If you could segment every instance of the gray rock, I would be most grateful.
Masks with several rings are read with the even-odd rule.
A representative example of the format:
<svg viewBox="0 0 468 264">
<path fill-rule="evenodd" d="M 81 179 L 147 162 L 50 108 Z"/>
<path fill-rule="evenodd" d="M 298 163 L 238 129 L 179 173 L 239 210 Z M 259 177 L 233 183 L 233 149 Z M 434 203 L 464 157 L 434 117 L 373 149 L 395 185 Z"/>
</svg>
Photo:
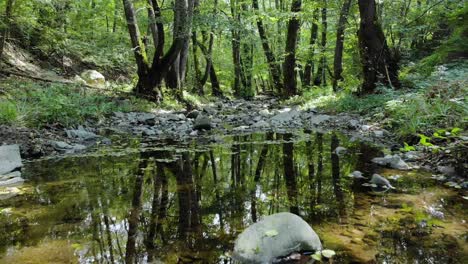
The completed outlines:
<svg viewBox="0 0 468 264">
<path fill-rule="evenodd" d="M 358 179 L 365 179 L 367 178 L 363 176 L 362 173 L 363 172 L 358 171 L 354 171 L 348 175 L 348 177 Z"/>
<path fill-rule="evenodd" d="M 94 86 L 104 86 L 105 84 L 105 78 L 102 74 L 95 70 L 87 70 L 83 72 L 80 77 L 89 85 Z"/>
<path fill-rule="evenodd" d="M 396 155 L 387 155 L 384 157 L 373 158 L 372 161 L 373 162 L 380 165 L 384 166 L 388 166 L 395 169 L 402 170 L 409 170 L 410 168 L 408 164 L 402 160 L 400 156 Z"/>
<path fill-rule="evenodd" d="M 87 131 L 82 128 L 78 128 L 80 129 L 74 129 L 66 130 L 66 133 L 69 138 L 73 138 L 81 140 L 91 140 L 99 137 L 95 133 Z"/>
<path fill-rule="evenodd" d="M 50 141 L 51 146 L 56 150 L 60 151 L 69 150 L 73 148 L 72 145 L 69 144 L 65 142 L 61 141 Z"/>
<path fill-rule="evenodd" d="M 370 182 L 372 184 L 374 184 L 378 186 L 379 187 L 390 189 L 395 189 L 390 183 L 387 179 L 378 174 L 373 174 L 371 179 Z"/>
<path fill-rule="evenodd" d="M 403 158 L 407 161 L 416 161 L 421 159 L 422 157 L 422 153 L 418 151 L 409 151 L 403 154 Z"/>
<path fill-rule="evenodd" d="M 0 181 L 0 187 L 12 187 L 22 185 L 24 183 L 24 179 L 20 177 L 14 177 L 14 178 L 7 179 L 9 180 Z"/>
<path fill-rule="evenodd" d="M 286 125 L 290 123 L 295 119 L 299 118 L 300 117 L 300 113 L 299 111 L 295 109 L 286 108 L 279 111 L 281 112 L 277 114 L 271 118 L 271 124 L 280 126 L 282 125 Z"/>
<path fill-rule="evenodd" d="M 257 122 L 252 125 L 252 128 L 264 128 L 269 127 L 269 123 L 263 120 L 261 120 Z"/>
<path fill-rule="evenodd" d="M 4 181 L 10 179 L 10 178 L 21 177 L 21 172 L 19 171 L 14 171 L 9 173 L 8 173 L 4 175 L 0 175 L 0 181 Z"/>
<path fill-rule="evenodd" d="M 209 130 L 212 128 L 212 124 L 211 120 L 208 116 L 202 115 L 198 115 L 194 123 L 194 129 L 199 130 Z"/>
<path fill-rule="evenodd" d="M 22 167 L 22 161 L 21 159 L 19 145 L 15 144 L 16 145 L 8 145 L 0 146 L 0 175 L 8 173 L 12 171 L 21 167 Z"/>
<path fill-rule="evenodd" d="M 137 118 L 138 123 L 147 125 L 154 126 L 156 124 L 155 115 L 151 113 L 141 113 Z"/>
<path fill-rule="evenodd" d="M 288 255 L 294 252 L 306 251 L 310 251 L 314 252 L 323 248 L 319 238 L 310 225 L 298 216 L 290 213 L 278 213 L 266 217 L 262 220 L 252 225 L 243 231 L 236 240 L 233 253 L 233 258 L 242 263 L 271 263 L 277 258 Z"/>
<path fill-rule="evenodd" d="M 86 146 L 80 144 L 76 144 L 72 145 L 62 141 L 50 141 L 51 146 L 56 150 L 62 153 L 72 154 L 73 153 L 77 153 L 82 151 L 86 149 Z"/>
<path fill-rule="evenodd" d="M 450 176 L 455 176 L 456 174 L 455 168 L 450 166 L 438 166 L 437 169 L 439 172 L 445 175 Z"/>
<path fill-rule="evenodd" d="M 384 137 L 384 131 L 382 130 L 374 130 L 373 133 L 375 137 L 382 138 Z"/>
<path fill-rule="evenodd" d="M 340 155 L 340 156 L 345 154 L 349 151 L 345 148 L 340 146 L 336 148 L 334 152 L 338 155 Z"/>
<path fill-rule="evenodd" d="M 266 117 L 271 115 L 270 111 L 267 109 L 263 109 L 259 111 L 259 114 L 262 116 Z"/>
<path fill-rule="evenodd" d="M 358 128 L 360 123 L 359 120 L 353 119 L 352 119 L 348 121 L 348 127 L 353 129 L 357 129 Z"/>
<path fill-rule="evenodd" d="M 326 121 L 328 121 L 331 117 L 328 115 L 311 115 L 309 118 L 309 124 L 312 125 L 318 125 Z"/>
<path fill-rule="evenodd" d="M 189 112 L 186 117 L 192 119 L 196 119 L 197 117 L 200 113 L 198 110 L 194 110 L 190 112 Z"/>
</svg>

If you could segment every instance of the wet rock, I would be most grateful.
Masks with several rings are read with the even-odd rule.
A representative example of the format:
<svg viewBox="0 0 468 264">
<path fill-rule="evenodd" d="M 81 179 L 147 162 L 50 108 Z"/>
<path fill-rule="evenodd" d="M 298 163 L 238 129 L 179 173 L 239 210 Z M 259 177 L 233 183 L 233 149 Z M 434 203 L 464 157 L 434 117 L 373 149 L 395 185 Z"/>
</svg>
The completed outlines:
<svg viewBox="0 0 468 264">
<path fill-rule="evenodd" d="M 208 116 L 202 115 L 198 115 L 194 123 L 194 129 L 199 130 L 209 130 L 212 128 L 212 124 L 211 120 Z"/>
<path fill-rule="evenodd" d="M 277 258 L 289 255 L 294 252 L 309 251 L 315 252 L 322 249 L 320 239 L 308 223 L 298 216 L 290 213 L 278 213 L 266 217 L 262 220 L 252 225 L 242 232 L 236 240 L 233 255 L 234 259 L 242 263 L 272 263 Z"/>
<path fill-rule="evenodd" d="M 373 132 L 374 136 L 379 138 L 383 138 L 385 133 L 384 132 L 383 130 L 374 130 Z"/>
<path fill-rule="evenodd" d="M 123 119 L 125 118 L 125 113 L 121 112 L 115 112 L 113 113 L 116 118 Z"/>
<path fill-rule="evenodd" d="M 259 111 L 259 114 L 262 116 L 267 117 L 271 115 L 270 111 L 267 109 L 263 109 Z"/>
<path fill-rule="evenodd" d="M 190 111 L 187 115 L 186 117 L 192 119 L 196 119 L 200 113 L 198 110 L 192 110 L 194 111 Z"/>
<path fill-rule="evenodd" d="M 50 141 L 51 146 L 56 150 L 62 153 L 71 154 L 80 152 L 86 149 L 86 146 L 80 144 L 76 144 L 72 145 L 62 141 Z"/>
<path fill-rule="evenodd" d="M 331 117 L 328 115 L 313 115 L 308 118 L 309 125 L 318 125 L 329 120 Z"/>
<path fill-rule="evenodd" d="M 280 111 L 280 112 L 271 118 L 271 124 L 280 126 L 283 125 L 287 125 L 289 124 L 294 120 L 300 117 L 300 113 L 299 111 L 295 109 L 286 108 L 281 110 Z"/>
<path fill-rule="evenodd" d="M 404 160 L 409 161 L 416 161 L 421 159 L 422 157 L 422 153 L 418 151 L 409 151 L 403 154 L 403 156 Z"/>
<path fill-rule="evenodd" d="M 348 121 L 348 127 L 352 129 L 356 129 L 359 128 L 359 124 L 360 124 L 359 120 L 353 119 L 352 119 Z"/>
<path fill-rule="evenodd" d="M 8 180 L 8 179 L 17 177 L 21 177 L 21 172 L 19 171 L 15 171 L 2 175 L 0 175 L 0 181 Z"/>
<path fill-rule="evenodd" d="M 0 146 L 0 175 L 8 173 L 22 167 L 22 161 L 21 159 L 19 145 L 15 144 L 14 145 L 10 145 Z"/>
<path fill-rule="evenodd" d="M 402 170 L 409 170 L 410 168 L 408 164 L 402 160 L 400 156 L 396 155 L 386 155 L 385 157 L 381 157 L 375 158 L 372 159 L 372 162 L 378 164 L 382 166 L 388 166 L 395 169 Z"/>
<path fill-rule="evenodd" d="M 269 123 L 263 120 L 261 120 L 257 122 L 252 125 L 252 128 L 264 128 L 269 127 Z"/>
<path fill-rule="evenodd" d="M 99 72 L 95 70 L 87 70 L 83 72 L 82 73 L 80 77 L 86 82 L 86 84 L 93 86 L 104 86 L 105 84 L 105 77 Z"/>
<path fill-rule="evenodd" d="M 2 200 L 6 200 L 14 197 L 20 194 L 21 192 L 18 188 L 14 187 L 2 187 L 2 189 L 0 189 L 0 201 Z"/>
<path fill-rule="evenodd" d="M 456 176 L 456 171 L 454 167 L 448 166 L 438 166 L 437 169 L 439 172 L 445 175 L 450 176 Z"/>
<path fill-rule="evenodd" d="M 74 129 L 66 130 L 67 137 L 72 138 L 74 138 L 82 141 L 95 139 L 98 138 L 98 134 L 97 136 L 95 133 L 87 131 L 83 128 L 78 128 L 80 129 Z"/>
<path fill-rule="evenodd" d="M 340 147 L 342 146 L 338 147 L 333 151 L 336 153 L 336 154 L 341 156 L 342 155 L 346 154 L 348 151 L 349 150 L 344 147 Z"/>
<path fill-rule="evenodd" d="M 369 183 L 372 184 L 376 185 L 378 187 L 390 189 L 396 189 L 396 188 L 392 186 L 388 180 L 382 176 L 378 174 L 373 174 L 371 179 Z"/>
<path fill-rule="evenodd" d="M 24 179 L 20 177 L 16 177 L 1 181 L 0 182 L 0 187 L 12 187 L 22 185 L 24 183 Z"/>
<path fill-rule="evenodd" d="M 139 115 L 138 115 L 137 119 L 138 123 L 147 125 L 152 126 L 154 126 L 156 124 L 155 115 L 151 113 L 143 113 Z"/>
<path fill-rule="evenodd" d="M 362 175 L 362 172 L 358 171 L 354 171 L 347 176 L 353 178 L 358 179 L 364 179 L 367 178 Z"/>
</svg>

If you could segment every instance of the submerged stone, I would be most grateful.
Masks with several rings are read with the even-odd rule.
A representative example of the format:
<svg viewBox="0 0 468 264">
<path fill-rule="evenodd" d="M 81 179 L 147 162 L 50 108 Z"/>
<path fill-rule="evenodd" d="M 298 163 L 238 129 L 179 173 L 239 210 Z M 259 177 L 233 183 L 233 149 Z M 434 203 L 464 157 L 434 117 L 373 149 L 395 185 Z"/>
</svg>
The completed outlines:
<svg viewBox="0 0 468 264">
<path fill-rule="evenodd" d="M 12 145 L 0 146 L 0 175 L 8 173 L 12 171 L 21 167 L 22 167 L 22 161 L 21 159 L 19 145 L 15 144 L 16 145 Z"/>
<path fill-rule="evenodd" d="M 242 263 L 272 263 L 275 259 L 289 255 L 295 252 L 310 251 L 314 252 L 323 248 L 319 238 L 310 225 L 297 215 L 290 213 L 278 213 L 266 217 L 262 220 L 252 225 L 246 229 L 240 234 L 235 243 L 233 255 L 234 259 Z"/>
</svg>

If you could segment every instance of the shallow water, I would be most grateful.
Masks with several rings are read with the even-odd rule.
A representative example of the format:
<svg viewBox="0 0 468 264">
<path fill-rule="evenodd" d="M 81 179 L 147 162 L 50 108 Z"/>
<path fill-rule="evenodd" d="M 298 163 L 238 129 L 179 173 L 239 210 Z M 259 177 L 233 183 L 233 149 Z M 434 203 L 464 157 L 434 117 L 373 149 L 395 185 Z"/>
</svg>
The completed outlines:
<svg viewBox="0 0 468 264">
<path fill-rule="evenodd" d="M 462 263 L 468 259 L 467 202 L 456 191 L 439 186 L 431 178 L 429 173 L 421 171 L 402 172 L 379 168 L 370 163 L 370 159 L 381 154 L 380 149 L 335 133 L 312 132 L 295 134 L 255 134 L 220 138 L 214 143 L 192 143 L 175 145 L 168 142 L 146 142 L 142 145 L 137 139 L 128 141 L 118 147 L 102 149 L 92 154 L 34 161 L 26 165 L 23 175 L 29 180 L 20 188 L 21 194 L 7 200 L 0 200 L 0 263 L 160 263 L 231 263 L 230 254 L 236 236 L 250 224 L 269 214 L 288 211 L 298 214 L 311 224 L 322 240 L 325 247 L 337 251 L 334 263 Z M 369 176 L 376 172 L 388 177 L 398 175 L 402 176 L 392 182 L 397 191 L 377 192 L 346 176 L 356 169 Z M 348 149 L 347 153 L 338 155 L 333 151 L 338 145 Z"/>
</svg>

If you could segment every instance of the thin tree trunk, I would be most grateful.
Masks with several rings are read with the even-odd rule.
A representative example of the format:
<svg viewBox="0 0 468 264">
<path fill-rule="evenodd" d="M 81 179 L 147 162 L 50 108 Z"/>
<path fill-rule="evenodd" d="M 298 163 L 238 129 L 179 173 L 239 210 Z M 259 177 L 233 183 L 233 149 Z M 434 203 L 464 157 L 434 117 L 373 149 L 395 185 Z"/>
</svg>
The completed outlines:
<svg viewBox="0 0 468 264">
<path fill-rule="evenodd" d="M 322 25 L 321 34 L 321 53 L 319 65 L 316 77 L 314 81 L 314 85 L 321 86 L 326 86 L 326 71 L 327 67 L 326 56 L 327 32 L 327 0 L 323 0 L 323 6 L 321 10 L 321 21 Z"/>
<path fill-rule="evenodd" d="M 301 10 L 302 0 L 293 0 L 291 6 L 291 11 L 293 14 L 288 23 L 287 35 L 285 52 L 286 54 L 285 60 L 283 66 L 284 92 L 285 97 L 289 97 L 297 94 L 297 83 L 295 71 L 296 59 L 296 49 L 298 37 L 300 26 L 300 22 L 297 16 Z"/>
<path fill-rule="evenodd" d="M 263 21 L 259 15 L 257 18 L 257 26 L 262 44 L 262 46 L 268 65 L 270 74 L 273 84 L 277 90 L 280 95 L 283 87 L 281 80 L 281 72 L 280 65 L 277 60 L 271 48 L 268 38 L 266 34 L 264 24 L 263 26 Z M 259 8 L 258 0 L 253 0 L 252 3 L 253 9 L 258 12 Z"/>
<path fill-rule="evenodd" d="M 311 86 L 312 74 L 314 71 L 314 62 L 313 62 L 315 50 L 315 45 L 317 40 L 318 34 L 318 26 L 319 10 L 320 9 L 316 8 L 313 13 L 313 19 L 311 28 L 310 32 L 311 32 L 310 40 L 309 53 L 304 71 L 304 86 Z"/>
<path fill-rule="evenodd" d="M 334 60 L 333 88 L 334 92 L 337 92 L 338 88 L 338 82 L 343 80 L 342 74 L 343 70 L 342 62 L 343 58 L 343 53 L 345 34 L 345 30 L 347 21 L 347 17 L 351 6 L 352 0 L 345 0 L 342 7 L 337 27 L 337 32 L 335 49 Z"/>
</svg>

